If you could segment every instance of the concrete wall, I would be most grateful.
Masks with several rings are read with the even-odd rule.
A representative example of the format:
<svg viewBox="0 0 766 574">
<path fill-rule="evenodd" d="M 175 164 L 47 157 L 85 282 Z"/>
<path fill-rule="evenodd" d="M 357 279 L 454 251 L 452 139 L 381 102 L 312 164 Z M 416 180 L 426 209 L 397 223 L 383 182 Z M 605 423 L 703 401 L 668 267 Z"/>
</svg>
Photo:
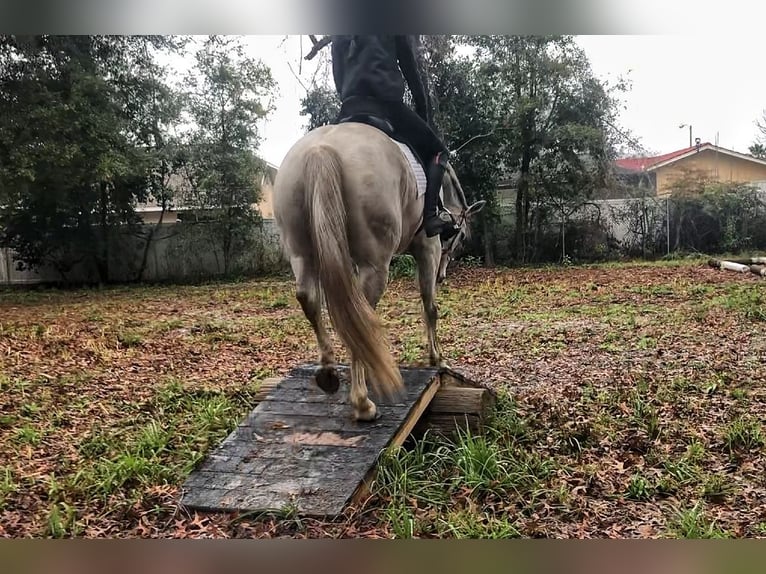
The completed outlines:
<svg viewBox="0 0 766 574">
<path fill-rule="evenodd" d="M 224 274 L 224 259 L 220 242 L 215 240 L 206 224 L 167 223 L 157 226 L 149 248 L 142 280 L 151 282 L 170 281 L 183 282 L 218 276 Z M 248 247 L 241 250 L 230 262 L 230 274 L 255 275 L 272 271 L 286 265 L 280 246 L 278 232 L 274 221 L 266 219 L 260 230 L 256 230 L 248 240 Z M 139 236 L 117 232 L 110 243 L 109 275 L 111 281 L 122 282 L 138 280 L 146 243 L 143 237 L 156 226 L 146 225 L 141 227 Z M 17 285 L 62 281 L 62 277 L 54 268 L 46 266 L 36 270 L 18 270 L 11 251 L 7 249 L 0 249 L 0 284 Z M 95 282 L 99 278 L 93 266 L 80 264 L 67 273 L 67 279 L 72 282 Z"/>
</svg>

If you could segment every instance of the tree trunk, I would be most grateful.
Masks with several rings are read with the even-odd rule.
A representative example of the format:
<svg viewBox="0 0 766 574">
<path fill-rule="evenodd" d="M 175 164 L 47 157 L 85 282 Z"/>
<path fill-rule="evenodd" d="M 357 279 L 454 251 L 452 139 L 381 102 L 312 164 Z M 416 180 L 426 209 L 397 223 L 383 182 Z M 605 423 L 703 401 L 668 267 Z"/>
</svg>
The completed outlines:
<svg viewBox="0 0 766 574">
<path fill-rule="evenodd" d="M 224 276 L 228 277 L 230 268 L 231 246 L 232 242 L 232 230 L 231 219 L 232 215 L 229 209 L 227 220 L 224 225 L 223 244 L 224 274 Z"/>
<path fill-rule="evenodd" d="M 491 225 L 488 220 L 487 216 L 482 218 L 484 253 L 484 263 L 486 267 L 495 267 L 494 248 L 494 236 Z"/>
<path fill-rule="evenodd" d="M 522 199 L 526 189 L 526 182 L 523 176 L 520 177 L 517 189 L 515 204 L 515 217 L 514 240 L 514 249 L 516 257 L 519 262 L 523 262 L 522 234 L 523 232 L 523 199 Z"/>
<path fill-rule="evenodd" d="M 151 229 L 146 237 L 141 261 L 137 276 L 138 281 L 144 281 L 144 275 L 148 260 L 148 256 L 152 243 L 155 234 L 163 222 L 164 215 L 166 211 L 166 204 L 163 200 L 162 210 L 158 221 Z"/>
<path fill-rule="evenodd" d="M 562 241 L 562 263 L 566 262 L 566 217 L 562 209 L 561 237 Z"/>
<path fill-rule="evenodd" d="M 101 235 L 97 253 L 96 262 L 97 271 L 99 276 L 99 284 L 102 285 L 109 281 L 109 234 L 107 212 L 108 203 L 107 182 L 100 182 L 100 219 Z"/>
<path fill-rule="evenodd" d="M 525 262 L 527 256 L 526 235 L 527 237 L 528 214 L 530 202 L 529 199 L 529 175 L 532 158 L 532 144 L 529 126 L 530 118 L 524 119 L 524 128 L 522 131 L 522 157 L 520 169 L 520 175 L 516 200 L 516 226 L 515 233 L 517 257 L 520 262 Z"/>
<path fill-rule="evenodd" d="M 679 214 L 678 220 L 676 225 L 675 241 L 674 250 L 677 251 L 680 249 L 681 235 L 681 231 L 683 224 L 683 210 Z"/>
</svg>

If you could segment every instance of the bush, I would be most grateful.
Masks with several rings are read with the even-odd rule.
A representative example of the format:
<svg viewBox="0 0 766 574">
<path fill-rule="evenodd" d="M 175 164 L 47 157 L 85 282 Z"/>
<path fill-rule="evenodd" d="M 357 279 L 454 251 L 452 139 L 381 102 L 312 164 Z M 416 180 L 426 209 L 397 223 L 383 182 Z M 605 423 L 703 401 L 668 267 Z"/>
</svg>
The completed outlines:
<svg viewBox="0 0 766 574">
<path fill-rule="evenodd" d="M 410 254 L 404 254 L 402 255 L 398 255 L 393 257 L 389 270 L 389 278 L 390 280 L 402 278 L 414 278 L 417 269 L 415 260 Z"/>
</svg>

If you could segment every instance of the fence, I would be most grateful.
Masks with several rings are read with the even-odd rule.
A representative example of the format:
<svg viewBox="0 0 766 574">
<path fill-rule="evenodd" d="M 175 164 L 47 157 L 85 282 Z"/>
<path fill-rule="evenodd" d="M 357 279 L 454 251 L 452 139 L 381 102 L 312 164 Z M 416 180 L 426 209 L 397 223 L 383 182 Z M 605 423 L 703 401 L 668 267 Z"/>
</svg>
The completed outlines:
<svg viewBox="0 0 766 574">
<path fill-rule="evenodd" d="M 618 255 L 649 256 L 663 255 L 679 247 L 694 248 L 694 240 L 685 229 L 697 228 L 702 222 L 728 238 L 720 245 L 727 250 L 751 247 L 766 248 L 766 191 L 757 193 L 757 202 L 749 204 L 749 223 L 739 221 L 732 230 L 725 228 L 735 217 L 743 218 L 741 209 L 735 205 L 728 206 L 728 219 L 718 221 L 703 209 L 687 212 L 680 200 L 654 197 L 600 200 L 590 201 L 568 218 L 563 247 L 561 240 L 561 219 L 548 217 L 536 242 L 536 261 L 559 261 L 563 255 L 583 259 L 608 259 Z M 116 282 L 143 281 L 160 282 L 165 281 L 186 282 L 224 275 L 224 259 L 221 244 L 206 224 L 169 223 L 156 226 L 145 225 L 133 234 L 118 232 L 110 242 L 109 279 Z M 264 219 L 261 226 L 241 241 L 229 264 L 229 275 L 252 276 L 286 268 L 274 219 Z M 30 284 L 62 281 L 62 277 L 54 268 L 46 267 L 36 270 L 18 270 L 9 249 L 0 249 L 0 284 Z M 511 251 L 513 211 L 512 206 L 504 205 L 501 210 L 501 226 L 494 232 L 493 246 L 497 261 L 512 260 Z M 97 282 L 98 277 L 94 268 L 81 263 L 67 274 L 67 281 L 75 283 Z M 155 231 L 147 251 L 145 237 L 153 227 Z"/>
<path fill-rule="evenodd" d="M 168 223 L 157 225 L 144 225 L 130 233 L 125 230 L 118 230 L 109 240 L 109 280 L 115 282 L 127 282 L 140 280 L 150 282 L 161 282 L 165 281 L 184 282 L 225 275 L 225 263 L 223 248 L 207 224 Z M 262 274 L 285 266 L 276 226 L 274 220 L 263 220 L 262 225 L 246 237 L 240 238 L 240 245 L 229 261 L 229 275 L 241 275 L 246 276 Z M 52 266 L 47 265 L 35 270 L 19 270 L 10 249 L 0 249 L 0 284 L 18 285 L 60 282 L 65 279 L 71 283 L 92 283 L 98 281 L 98 275 L 91 262 L 77 263 L 64 277 Z M 147 248 L 146 236 L 153 230 L 153 237 Z"/>
</svg>

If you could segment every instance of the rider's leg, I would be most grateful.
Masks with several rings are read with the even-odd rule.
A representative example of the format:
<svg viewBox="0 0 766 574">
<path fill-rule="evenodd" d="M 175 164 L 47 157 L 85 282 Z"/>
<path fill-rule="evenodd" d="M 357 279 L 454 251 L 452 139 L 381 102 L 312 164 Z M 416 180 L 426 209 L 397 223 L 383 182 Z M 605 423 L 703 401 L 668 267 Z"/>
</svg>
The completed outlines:
<svg viewBox="0 0 766 574">
<path fill-rule="evenodd" d="M 458 232 L 450 212 L 439 210 L 439 194 L 448 160 L 446 152 L 439 152 L 433 160 L 429 162 L 426 174 L 427 184 L 424 201 L 424 229 L 428 237 L 439 235 L 446 241 Z"/>
<path fill-rule="evenodd" d="M 444 144 L 429 125 L 411 109 L 403 104 L 392 104 L 389 109 L 389 116 L 398 134 L 404 138 L 414 148 L 416 153 L 424 163 L 427 181 L 424 210 L 424 226 L 427 236 L 432 237 L 440 234 L 443 239 L 448 239 L 456 234 L 458 230 L 450 213 L 440 208 L 439 201 L 439 195 L 448 159 L 449 152 Z"/>
</svg>

